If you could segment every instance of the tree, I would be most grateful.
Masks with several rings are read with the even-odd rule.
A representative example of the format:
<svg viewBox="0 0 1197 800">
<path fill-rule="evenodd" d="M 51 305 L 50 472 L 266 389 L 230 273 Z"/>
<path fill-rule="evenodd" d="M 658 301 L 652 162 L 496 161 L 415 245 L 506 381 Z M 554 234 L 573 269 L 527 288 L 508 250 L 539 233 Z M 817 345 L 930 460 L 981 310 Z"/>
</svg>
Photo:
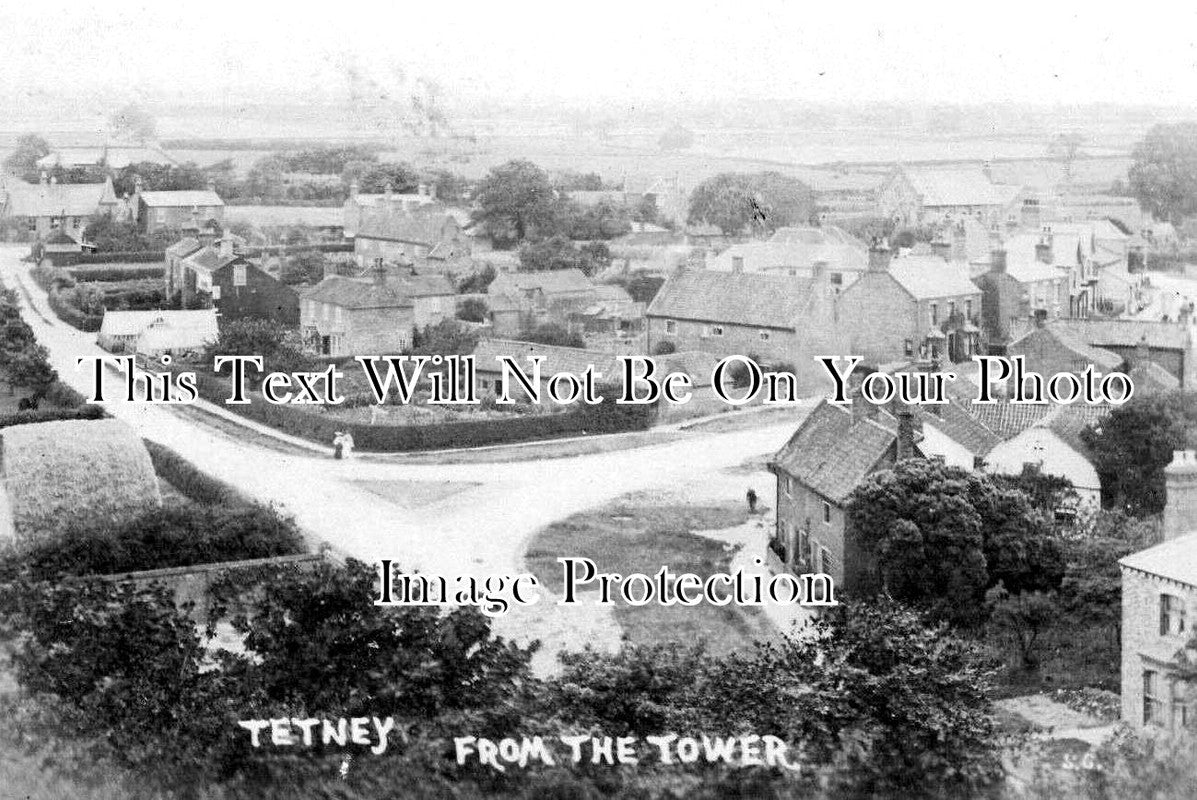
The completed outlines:
<svg viewBox="0 0 1197 800">
<path fill-rule="evenodd" d="M 488 313 L 488 308 L 485 302 L 479 298 L 466 298 L 458 303 L 456 315 L 459 320 L 471 322 L 481 323 L 486 321 Z"/>
<path fill-rule="evenodd" d="M 630 232 L 631 226 L 629 211 L 623 207 L 604 201 L 591 206 L 582 206 L 577 203 L 570 201 L 559 206 L 558 219 L 553 227 L 572 240 L 581 240 L 612 239 Z"/>
<path fill-rule="evenodd" d="M 472 353 L 478 343 L 478 333 L 455 319 L 445 319 L 434 325 L 426 326 L 413 336 L 412 355 L 466 355 Z"/>
<path fill-rule="evenodd" d="M 317 284 L 323 279 L 328 261 L 327 255 L 319 251 L 305 251 L 287 257 L 283 263 L 282 276 L 282 282 L 292 285 L 306 283 Z"/>
<path fill-rule="evenodd" d="M 999 488 L 989 478 L 932 460 L 908 459 L 869 477 L 851 495 L 847 511 L 848 527 L 856 534 L 874 566 L 863 581 L 871 592 L 886 592 L 898 600 L 926 607 L 939 617 L 963 624 L 976 623 L 983 615 L 984 591 L 1002 582 L 1010 592 L 1057 589 L 1063 576 L 1063 556 L 1048 517 L 1034 507 L 1021 491 Z"/>
<path fill-rule="evenodd" d="M 118 221 L 112 213 L 92 215 L 84 229 L 84 239 L 97 247 L 98 252 L 131 252 L 148 250 L 150 243 L 134 221 Z"/>
<path fill-rule="evenodd" d="M 1132 150 L 1133 162 L 1127 173 L 1131 190 L 1142 206 L 1157 218 L 1176 223 L 1197 212 L 1197 123 L 1193 122 L 1157 123 Z"/>
<path fill-rule="evenodd" d="M 1033 670 L 1039 666 L 1038 651 L 1041 636 L 1059 616 L 1060 607 L 1059 598 L 1055 593 L 1027 592 L 1011 595 L 1000 582 L 986 593 L 986 599 L 991 625 L 1014 642 L 1024 669 Z"/>
<path fill-rule="evenodd" d="M 691 194 L 688 219 L 691 224 L 713 224 L 727 235 L 737 235 L 747 231 L 753 234 L 767 234 L 781 227 L 807 224 L 814 209 L 813 195 L 810 189 L 800 181 L 777 172 L 752 173 L 722 173 L 700 183 Z"/>
<path fill-rule="evenodd" d="M 588 276 L 592 276 L 610 266 L 611 260 L 610 250 L 604 242 L 591 242 L 578 247 L 563 236 L 555 236 L 551 238 L 525 243 L 519 249 L 521 269 L 525 271 L 547 271 L 567 269 L 579 269 Z"/>
<path fill-rule="evenodd" d="M 256 355 L 263 357 L 264 369 L 263 377 L 267 373 L 275 371 L 292 371 L 309 367 L 310 359 L 304 354 L 296 332 L 272 320 L 246 318 L 222 322 L 216 342 L 208 345 L 205 359 L 210 365 L 215 355 Z"/>
<path fill-rule="evenodd" d="M 146 191 L 165 191 L 198 190 L 206 188 L 210 174 L 192 162 L 176 165 L 151 162 L 139 162 L 116 170 L 113 179 L 114 188 L 118 195 L 132 194 L 139 180 L 142 189 Z"/>
<path fill-rule="evenodd" d="M 356 181 L 359 185 L 359 191 L 366 193 L 384 193 L 389 185 L 392 191 L 398 193 L 414 193 L 421 182 L 420 175 L 413 166 L 404 162 L 351 162 L 346 168 L 342 178 L 345 183 Z"/>
<path fill-rule="evenodd" d="M 135 103 L 129 103 L 116 111 L 109 117 L 109 123 L 114 132 L 118 135 L 139 143 L 145 143 L 156 139 L 156 122 L 146 109 Z"/>
<path fill-rule="evenodd" d="M 25 180 L 31 182 L 37 182 L 39 178 L 39 170 L 36 162 L 51 153 L 49 144 L 44 138 L 36 134 L 25 134 L 18 138 L 14 150 L 4 159 L 4 168 Z"/>
<path fill-rule="evenodd" d="M 32 389 L 35 394 L 41 394 L 59 377 L 48 361 L 48 351 L 42 345 L 31 343 L 6 357 L 5 369 L 11 395 L 17 385 Z"/>
<path fill-rule="evenodd" d="M 1186 448 L 1197 441 L 1197 398 L 1194 394 L 1176 391 L 1153 395 L 1137 395 L 1124 405 L 1117 407 L 1097 427 L 1082 432 L 1082 438 L 1093 451 L 1093 462 L 1101 481 L 1103 497 L 1107 504 L 1126 509 L 1129 513 L 1140 516 L 1160 513 L 1165 505 L 1164 467 L 1171 461 L 1174 450 Z"/>
<path fill-rule="evenodd" d="M 495 244 L 509 247 L 522 242 L 530 236 L 550 231 L 554 223 L 558 207 L 558 199 L 547 173 L 531 162 L 524 160 L 513 160 L 494 168 L 478 185 L 475 195 L 477 208 L 473 213 L 474 220 L 486 226 L 487 233 Z"/>
<path fill-rule="evenodd" d="M 489 286 L 495 278 L 497 273 L 493 265 L 488 263 L 480 270 L 474 272 L 462 279 L 457 286 L 457 292 L 462 294 L 471 293 L 481 293 L 486 292 Z"/>
</svg>

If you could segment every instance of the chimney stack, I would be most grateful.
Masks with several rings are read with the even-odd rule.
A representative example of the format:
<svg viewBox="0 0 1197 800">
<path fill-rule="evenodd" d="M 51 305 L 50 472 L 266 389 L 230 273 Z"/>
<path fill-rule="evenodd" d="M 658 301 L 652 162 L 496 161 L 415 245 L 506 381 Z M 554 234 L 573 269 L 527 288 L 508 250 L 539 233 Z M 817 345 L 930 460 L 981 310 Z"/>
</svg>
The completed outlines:
<svg viewBox="0 0 1197 800">
<path fill-rule="evenodd" d="M 218 243 L 219 249 L 219 253 L 222 258 L 228 258 L 234 256 L 234 241 L 230 235 L 226 235 L 221 238 Z"/>
<path fill-rule="evenodd" d="M 1033 230 L 1039 229 L 1042 217 L 1039 200 L 1032 198 L 1028 198 L 1023 201 L 1021 208 L 1020 220 L 1023 227 Z"/>
<path fill-rule="evenodd" d="M 1050 226 L 1044 226 L 1039 239 L 1035 247 L 1035 258 L 1040 262 L 1049 265 L 1053 264 L 1053 235 Z"/>
<path fill-rule="evenodd" d="M 953 247 L 951 242 L 945 238 L 943 234 L 939 234 L 930 244 L 932 255 L 941 258 L 946 261 L 952 261 Z"/>
<path fill-rule="evenodd" d="M 996 273 L 1002 273 L 1006 272 L 1007 264 L 1007 254 L 1005 250 L 1000 247 L 991 251 L 990 256 L 990 271 Z"/>
<path fill-rule="evenodd" d="M 382 258 L 375 258 L 372 273 L 373 282 L 375 286 L 384 287 L 387 282 L 387 271 Z"/>
<path fill-rule="evenodd" d="M 357 180 L 353 180 L 350 184 L 349 189 L 349 199 L 357 199 L 360 189 L 360 185 Z"/>
<path fill-rule="evenodd" d="M 868 260 L 868 272 L 887 272 L 889 268 L 892 256 L 892 252 L 885 237 L 878 240 L 875 240 L 869 251 Z"/>
<path fill-rule="evenodd" d="M 1163 527 L 1164 540 L 1169 540 L 1192 533 L 1197 533 L 1197 450 L 1175 450 L 1172 462 L 1165 468 L 1166 498 Z"/>
</svg>

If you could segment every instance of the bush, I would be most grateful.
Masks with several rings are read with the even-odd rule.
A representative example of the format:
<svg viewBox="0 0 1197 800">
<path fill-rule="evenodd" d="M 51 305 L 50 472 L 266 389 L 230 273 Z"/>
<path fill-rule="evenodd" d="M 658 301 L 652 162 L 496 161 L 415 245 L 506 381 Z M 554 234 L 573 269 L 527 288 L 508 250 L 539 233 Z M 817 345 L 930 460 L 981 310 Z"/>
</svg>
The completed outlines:
<svg viewBox="0 0 1197 800">
<path fill-rule="evenodd" d="M 143 441 L 149 454 L 156 474 L 166 481 L 180 493 L 189 499 L 201 505 L 231 507 L 242 507 L 252 505 L 252 501 L 235 487 L 201 471 L 173 450 L 156 442 L 146 439 Z"/>
<path fill-rule="evenodd" d="M 657 356 L 675 353 L 677 349 L 675 344 L 671 341 L 659 341 L 652 349 L 652 355 Z"/>
<path fill-rule="evenodd" d="M 59 538 L 38 543 L 24 555 L 24 560 L 36 580 L 48 580 L 64 575 L 77 576 L 110 574 L 291 555 L 305 552 L 303 538 L 293 520 L 282 517 L 273 509 L 261 504 L 231 508 L 199 506 L 155 509 L 123 523 L 81 519 L 70 524 Z"/>
<path fill-rule="evenodd" d="M 84 332 L 98 332 L 102 324 L 103 315 L 89 314 L 82 311 L 72 302 L 68 293 L 53 287 L 48 291 L 48 303 L 60 320 Z"/>
<path fill-rule="evenodd" d="M 60 410 L 56 409 L 20 411 L 7 415 L 0 416 L 0 428 L 26 424 L 65 420 L 93 420 L 105 417 L 106 413 L 101 406 L 89 404 L 77 408 Z"/>
<path fill-rule="evenodd" d="M 649 428 L 654 410 L 650 406 L 615 405 L 616 389 L 598 390 L 608 400 L 596 406 L 580 406 L 564 412 L 523 417 L 421 425 L 374 425 L 348 422 L 293 406 L 278 406 L 262 402 L 260 397 L 245 405 L 223 406 L 229 391 L 228 381 L 201 371 L 197 376 L 197 388 L 201 397 L 219 404 L 231 411 L 289 434 L 324 444 L 330 444 L 336 432 L 349 431 L 358 450 L 380 452 L 403 452 L 455 448 L 464 448 L 532 441 L 568 436 L 643 430 Z"/>
</svg>

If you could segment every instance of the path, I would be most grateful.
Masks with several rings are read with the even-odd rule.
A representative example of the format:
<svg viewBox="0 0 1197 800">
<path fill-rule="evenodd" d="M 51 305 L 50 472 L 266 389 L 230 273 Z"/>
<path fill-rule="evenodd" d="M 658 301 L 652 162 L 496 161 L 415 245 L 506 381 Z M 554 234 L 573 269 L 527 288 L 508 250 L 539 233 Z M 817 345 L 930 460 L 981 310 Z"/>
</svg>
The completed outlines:
<svg viewBox="0 0 1197 800">
<path fill-rule="evenodd" d="M 527 538 L 543 526 L 631 491 L 685 485 L 781 447 L 808 406 L 769 418 L 769 423 L 750 430 L 715 433 L 694 431 L 677 440 L 633 449 L 535 461 L 454 464 L 380 463 L 357 459 L 339 462 L 325 456 L 277 452 L 205 425 L 200 415 L 178 413 L 167 405 L 106 403 L 108 412 L 131 425 L 140 435 L 174 449 L 204 471 L 290 513 L 313 540 L 327 543 L 340 553 L 372 563 L 387 557 L 406 567 L 445 575 L 510 573 L 517 570 Z M 76 368 L 76 356 L 104 354 L 90 334 L 74 330 L 49 312 L 45 294 L 30 280 L 20 247 L 0 247 L 0 276 L 9 287 L 22 282 L 37 312 L 25 315 L 64 381 L 85 392 L 90 375 Z M 456 491 L 433 493 L 428 501 L 399 503 L 379 496 L 379 482 L 396 482 L 397 493 L 410 481 L 442 483 Z M 119 392 L 120 382 L 115 374 L 105 375 L 106 391 Z M 587 639 L 582 620 L 572 619 L 578 641 Z M 535 625 L 530 625 L 521 638 L 536 637 Z M 359 484 L 371 480 L 371 491 Z"/>
</svg>

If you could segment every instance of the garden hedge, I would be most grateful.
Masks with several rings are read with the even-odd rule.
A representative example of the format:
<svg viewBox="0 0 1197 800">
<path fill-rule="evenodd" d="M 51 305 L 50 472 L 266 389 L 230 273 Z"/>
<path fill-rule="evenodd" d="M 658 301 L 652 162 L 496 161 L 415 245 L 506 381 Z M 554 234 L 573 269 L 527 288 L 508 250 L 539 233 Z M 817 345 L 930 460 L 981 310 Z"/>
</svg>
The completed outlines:
<svg viewBox="0 0 1197 800">
<path fill-rule="evenodd" d="M 228 410 L 291 435 L 330 446 L 336 432 L 347 431 L 352 435 L 356 449 L 377 452 L 402 452 L 474 447 L 541 440 L 576 435 L 611 433 L 648 429 L 654 412 L 651 406 L 617 405 L 611 400 L 595 406 L 583 405 L 560 413 L 532 415 L 510 418 L 418 425 L 374 425 L 348 422 L 308 411 L 296 406 L 268 404 L 260 396 L 243 405 L 224 405 L 231 388 L 227 377 L 200 372 L 197 376 L 197 388 L 200 396 Z"/>
<path fill-rule="evenodd" d="M 149 454 L 156 474 L 169 483 L 180 493 L 189 499 L 201 505 L 230 507 L 252 505 L 252 501 L 238 489 L 232 485 L 214 478 L 203 472 L 173 450 L 156 442 L 146 439 L 144 443 Z"/>
</svg>

